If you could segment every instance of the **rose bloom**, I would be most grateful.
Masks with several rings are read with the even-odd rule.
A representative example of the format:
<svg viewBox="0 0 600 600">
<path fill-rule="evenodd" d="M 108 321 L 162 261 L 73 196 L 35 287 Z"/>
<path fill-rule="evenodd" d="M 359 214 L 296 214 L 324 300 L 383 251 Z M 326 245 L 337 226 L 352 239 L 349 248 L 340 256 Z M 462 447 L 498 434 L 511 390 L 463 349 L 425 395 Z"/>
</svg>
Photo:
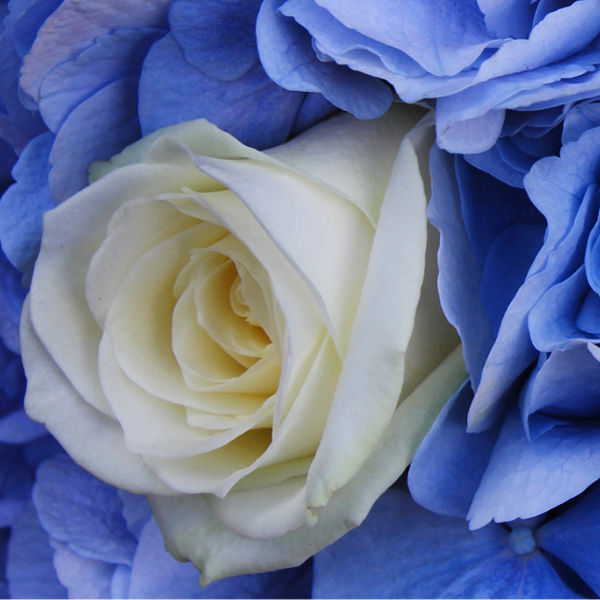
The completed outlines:
<svg viewBox="0 0 600 600">
<path fill-rule="evenodd" d="M 401 106 L 375 121 L 359 121 L 348 115 L 334 117 L 285 144 L 265 152 L 251 149 L 204 120 L 182 123 L 145 137 L 108 162 L 92 166 L 94 183 L 45 215 L 43 240 L 22 322 L 23 357 L 29 382 L 26 400 L 28 415 L 44 423 L 77 462 L 103 480 L 134 492 L 147 494 L 169 550 L 179 559 L 193 561 L 203 572 L 204 580 L 295 565 L 360 523 L 378 496 L 402 473 L 442 405 L 465 375 L 456 335 L 441 313 L 435 286 L 437 240 L 426 222 L 427 153 L 434 135 L 418 108 Z"/>
</svg>

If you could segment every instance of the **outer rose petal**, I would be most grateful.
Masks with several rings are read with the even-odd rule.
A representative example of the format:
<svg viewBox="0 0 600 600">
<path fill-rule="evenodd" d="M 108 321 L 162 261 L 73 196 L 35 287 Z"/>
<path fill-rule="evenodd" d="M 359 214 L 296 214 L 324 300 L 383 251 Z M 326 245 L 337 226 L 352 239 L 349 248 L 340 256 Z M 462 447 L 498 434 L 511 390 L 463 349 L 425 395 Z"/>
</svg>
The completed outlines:
<svg viewBox="0 0 600 600">
<path fill-rule="evenodd" d="M 163 533 L 168 550 L 179 560 L 192 560 L 202 571 L 202 584 L 236 574 L 266 571 L 300 564 L 308 557 L 331 543 L 361 523 L 376 500 L 397 478 L 406 467 L 447 399 L 458 387 L 465 374 L 461 348 L 457 348 L 411 395 L 399 405 L 374 451 L 354 478 L 334 494 L 326 506 L 318 511 L 318 522 L 314 527 L 307 525 L 276 538 L 254 539 L 240 535 L 218 522 L 211 513 L 202 495 L 180 497 L 149 496 L 149 500 L 156 519 Z"/>
</svg>

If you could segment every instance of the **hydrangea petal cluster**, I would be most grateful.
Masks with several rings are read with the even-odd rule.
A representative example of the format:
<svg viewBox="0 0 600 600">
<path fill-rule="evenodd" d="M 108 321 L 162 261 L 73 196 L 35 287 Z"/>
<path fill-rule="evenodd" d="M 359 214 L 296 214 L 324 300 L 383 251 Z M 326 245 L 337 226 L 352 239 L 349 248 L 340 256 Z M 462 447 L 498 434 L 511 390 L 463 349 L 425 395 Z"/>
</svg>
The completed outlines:
<svg viewBox="0 0 600 600">
<path fill-rule="evenodd" d="M 568 2 L 547 2 L 475 0 L 411 1 L 376 0 L 368 3 L 343 0 L 264 0 L 258 20 L 258 39 L 262 62 L 270 76 L 282 86 L 291 89 L 321 92 L 333 103 L 361 118 L 373 118 L 385 111 L 393 99 L 392 88 L 401 99 L 409 103 L 436 98 L 436 123 L 438 143 L 450 152 L 477 153 L 489 150 L 500 135 L 507 110 L 539 110 L 583 99 L 597 97 L 600 92 L 600 16 L 596 0 L 576 0 Z"/>
<path fill-rule="evenodd" d="M 374 589 L 380 598 L 570 598 L 595 597 L 599 592 L 598 521 L 600 510 L 600 489 L 596 486 L 583 497 L 551 513 L 530 521 L 514 521 L 505 525 L 493 523 L 475 531 L 469 530 L 463 514 L 444 516 L 427 511 L 413 501 L 404 488 L 393 488 L 380 498 L 361 527 L 350 532 L 340 540 L 314 557 L 313 598 L 371 597 Z"/>
<path fill-rule="evenodd" d="M 446 498 L 458 494 L 465 498 L 471 527 L 481 527 L 491 520 L 506 521 L 538 515 L 580 494 L 600 477 L 600 431 L 597 426 L 599 368 L 597 344 L 600 330 L 596 251 L 599 218 L 597 184 L 599 169 L 600 112 L 596 103 L 572 107 L 561 124 L 562 146 L 559 156 L 548 156 L 535 162 L 523 179 L 524 189 L 510 187 L 484 172 L 469 166 L 462 157 L 451 157 L 439 151 L 432 153 L 433 195 L 429 216 L 442 232 L 439 286 L 445 312 L 460 332 L 474 392 L 468 387 L 463 391 L 471 401 L 468 417 L 449 412 L 442 415 L 417 454 L 409 479 L 412 493 L 422 505 L 439 511 L 452 510 Z M 451 473 L 460 468 L 463 475 L 453 482 Z"/>
</svg>

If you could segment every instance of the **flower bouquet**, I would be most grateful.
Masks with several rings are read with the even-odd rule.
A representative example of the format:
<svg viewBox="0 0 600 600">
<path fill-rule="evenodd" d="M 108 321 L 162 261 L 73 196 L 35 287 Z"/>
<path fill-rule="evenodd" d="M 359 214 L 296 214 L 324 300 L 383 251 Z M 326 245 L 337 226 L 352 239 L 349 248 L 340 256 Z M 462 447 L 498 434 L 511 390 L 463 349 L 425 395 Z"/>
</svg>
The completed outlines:
<svg viewBox="0 0 600 600">
<path fill-rule="evenodd" d="M 6 0 L 0 3 L 0 245 L 0 518 L 1 596 L 13 598 L 269 598 L 406 597 L 594 598 L 600 594 L 600 77 L 600 1 L 404 0 L 120 0 Z"/>
</svg>

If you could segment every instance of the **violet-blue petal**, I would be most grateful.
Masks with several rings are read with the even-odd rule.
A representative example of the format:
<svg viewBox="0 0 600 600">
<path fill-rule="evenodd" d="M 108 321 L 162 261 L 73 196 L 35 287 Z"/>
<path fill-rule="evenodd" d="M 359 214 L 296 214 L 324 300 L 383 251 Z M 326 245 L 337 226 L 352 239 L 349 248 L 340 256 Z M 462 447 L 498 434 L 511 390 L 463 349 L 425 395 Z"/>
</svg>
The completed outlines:
<svg viewBox="0 0 600 600">
<path fill-rule="evenodd" d="M 228 598 L 310 598 L 313 579 L 312 561 L 310 559 L 298 567 L 289 568 L 271 572 L 236 576 L 212 583 L 205 588 L 203 597 Z"/>
<path fill-rule="evenodd" d="M 33 504 L 29 503 L 20 514 L 12 528 L 12 533 L 8 548 L 6 573 L 11 597 L 18 598 L 67 598 L 67 591 L 58 581 L 53 564 L 53 552 L 48 539 L 48 535 L 40 524 Z"/>
<path fill-rule="evenodd" d="M 156 35 L 154 30 L 166 28 L 167 12 L 170 0 L 148 0 L 142 3 L 137 0 L 121 0 L 118 5 L 107 3 L 102 0 L 88 0 L 83 4 L 77 0 L 63 0 L 58 8 L 44 23 L 37 35 L 31 50 L 24 61 L 20 82 L 25 96 L 30 98 L 35 107 L 41 98 L 41 90 L 45 77 L 57 66 L 74 60 L 99 37 L 126 29 L 148 30 L 152 37 Z"/>
<path fill-rule="evenodd" d="M 531 200 L 543 214 L 547 221 L 544 243 L 531 265 L 529 275 L 517 292 L 506 312 L 495 342 L 487 359 L 469 416 L 469 423 L 472 430 L 480 430 L 488 426 L 502 409 L 501 397 L 516 378 L 536 358 L 527 326 L 527 314 L 549 287 L 569 276 L 583 261 L 587 236 L 598 213 L 594 189 L 589 186 L 600 159 L 595 153 L 593 144 L 600 138 L 600 129 L 594 129 L 583 135 L 578 141 L 563 147 L 560 157 L 547 157 L 536 162 L 525 178 L 525 186 Z"/>
<path fill-rule="evenodd" d="M 481 530 L 470 532 L 464 520 L 440 516 L 425 510 L 413 502 L 406 492 L 392 489 L 385 493 L 374 506 L 364 523 L 314 557 L 314 575 L 313 598 L 371 598 L 375 589 L 378 597 L 389 598 L 484 597 L 493 598 L 558 597 L 567 598 L 578 596 L 567 587 L 539 551 L 518 555 L 509 545 L 508 532 L 498 525 L 493 524 Z"/>
<path fill-rule="evenodd" d="M 22 275 L 10 263 L 0 248 L 0 342 L 10 351 L 14 353 L 20 353 L 19 330 L 19 324 L 22 305 L 27 291 L 25 287 L 22 283 Z"/>
<path fill-rule="evenodd" d="M 67 590 L 70 598 L 110 598 L 110 585 L 115 566 L 109 563 L 84 557 L 69 549 L 66 544 L 54 542 L 54 554 L 53 563 L 59 580 Z"/>
<path fill-rule="evenodd" d="M 6 24 L 5 20 L 0 26 L 0 139 L 8 143 L 14 152 L 19 153 L 30 139 L 45 130 L 43 123 L 38 114 L 23 106 L 20 96 L 19 83 L 19 72 L 21 61 L 13 45 L 13 41 L 9 37 L 11 32 L 8 26 L 2 33 L 2 24 Z M 6 158 L 6 148 L 3 148 L 3 158 Z M 2 174 L 7 170 L 3 165 Z M 14 161 L 14 156 L 8 166 Z"/>
<path fill-rule="evenodd" d="M 528 324 L 532 342 L 539 351 L 550 352 L 554 350 L 563 350 L 574 340 L 600 341 L 600 323 L 596 322 L 596 327 L 586 331 L 580 327 L 579 315 L 589 291 L 589 286 L 585 276 L 585 271 L 583 265 L 571 275 L 550 287 L 541 297 L 531 310 L 528 317 Z"/>
<path fill-rule="evenodd" d="M 562 135 L 562 143 L 566 144 L 577 140 L 582 134 L 591 129 L 600 126 L 600 105 L 597 103 L 581 103 L 570 109 L 564 120 Z"/>
<path fill-rule="evenodd" d="M 374 118 L 385 113 L 391 104 L 392 94 L 388 86 L 382 82 L 363 74 L 333 63 L 319 61 L 313 49 L 309 34 L 291 19 L 277 12 L 282 0 L 263 0 L 257 19 L 257 41 L 261 61 L 269 77 L 284 88 L 302 91 L 322 93 L 330 102 L 360 118 Z"/>
<path fill-rule="evenodd" d="M 113 598 L 124 598 L 128 597 L 130 585 L 131 568 L 127 565 L 119 564 L 114 568 L 110 590 L 110 596 Z"/>
<path fill-rule="evenodd" d="M 9 5 L 9 13 L 4 20 L 7 35 L 13 44 L 16 51 L 20 58 L 24 57 L 31 47 L 40 28 L 43 23 L 52 12 L 61 4 L 62 0 L 10 0 Z"/>
<path fill-rule="evenodd" d="M 172 36 L 168 35 L 153 46 L 146 59 L 140 80 L 140 94 L 139 115 L 143 133 L 147 134 L 155 130 L 178 122 L 202 117 L 209 120 L 247 144 L 259 148 L 264 148 L 285 142 L 291 131 L 305 95 L 280 88 L 268 79 L 258 62 L 240 78 L 230 81 L 223 81 L 207 76 L 185 61 L 181 49 Z"/>
<path fill-rule="evenodd" d="M 537 411 L 542 411 L 546 414 L 576 419 L 590 419 L 592 427 L 595 420 L 600 418 L 600 406 L 597 401 L 600 394 L 600 363 L 592 351 L 593 345 L 588 343 L 573 341 L 564 350 L 552 352 L 531 375 L 525 395 L 521 404 L 522 419 L 527 419 Z"/>
<path fill-rule="evenodd" d="M 468 516 L 472 528 L 482 527 L 491 521 L 505 522 L 520 518 L 528 518 L 541 514 L 579 494 L 600 477 L 600 428 L 574 424 L 558 425 L 529 441 L 523 428 L 521 418 L 515 406 L 506 418 L 488 465 L 472 503 Z"/>
<path fill-rule="evenodd" d="M 82 556 L 113 563 L 131 564 L 136 546 L 135 539 L 128 529 L 121 512 L 122 506 L 116 489 L 98 480 L 79 467 L 67 455 L 61 454 L 44 461 L 38 468 L 36 481 L 33 492 L 33 499 L 39 514 L 39 518 L 47 532 L 57 539 L 66 543 L 69 547 Z"/>
<path fill-rule="evenodd" d="M 600 595 L 600 517 L 600 488 L 596 485 L 566 510 L 540 527 L 536 533 L 536 538 L 540 547 L 554 555 L 575 571 L 596 593 Z"/>
<path fill-rule="evenodd" d="M 145 496 L 131 493 L 117 488 L 117 493 L 123 505 L 122 512 L 130 532 L 138 539 L 144 526 L 151 518 L 152 514 L 148 503 Z"/>
<path fill-rule="evenodd" d="M 11 262 L 21 271 L 27 271 L 32 267 L 38 252 L 42 230 L 42 214 L 54 206 L 48 189 L 49 155 L 54 139 L 51 133 L 45 133 L 33 139 L 24 150 L 13 170 L 13 175 L 16 181 L 6 192 L 0 202 L 0 239 L 3 251 Z"/>
<path fill-rule="evenodd" d="M 523 38 L 528 36 L 535 10 L 535 6 L 528 0 L 478 0 L 478 5 L 485 17 L 485 22 L 488 30 L 498 37 L 502 37 Z"/>
<path fill-rule="evenodd" d="M 254 66 L 256 59 L 255 28 L 256 18 L 261 0 L 251 0 L 228 2 L 217 0 L 173 0 L 169 13 L 169 21 L 172 33 L 178 45 L 182 48 L 185 60 L 205 75 L 223 81 L 232 81 L 238 79 Z"/>
<path fill-rule="evenodd" d="M 428 217 L 440 232 L 440 246 L 438 254 L 439 274 L 438 285 L 442 307 L 448 320 L 457 328 L 462 340 L 467 371 L 476 385 L 487 353 L 493 342 L 493 332 L 487 316 L 479 300 L 479 287 L 481 278 L 482 266 L 472 251 L 462 217 L 460 192 L 456 180 L 454 159 L 434 147 L 430 156 L 430 168 L 432 184 L 432 196 L 428 209 Z"/>
<path fill-rule="evenodd" d="M 89 181 L 89 165 L 96 160 L 105 160 L 111 157 L 140 136 L 136 111 L 138 76 L 130 76 L 115 80 L 81 103 L 71 112 L 59 130 L 52 148 L 49 159 L 52 166 L 49 176 L 49 185 L 52 198 L 57 202 L 61 202 L 87 185 Z"/>
<path fill-rule="evenodd" d="M 198 598 L 203 597 L 202 589 L 199 585 L 200 574 L 191 563 L 180 563 L 168 554 L 164 547 L 164 540 L 153 518 L 145 524 L 142 530 L 131 568 L 131 573 L 129 597 L 158 598 Z M 209 593 L 206 597 L 211 597 Z"/>
<path fill-rule="evenodd" d="M 466 423 L 468 408 L 473 395 L 469 382 L 467 380 L 455 395 L 448 401 L 420 446 L 412 461 L 408 474 L 408 485 L 412 496 L 416 502 L 427 509 L 443 515 L 455 517 L 465 517 L 489 460 L 496 438 L 495 432 L 486 432 L 474 434 L 466 433 Z"/>
<path fill-rule="evenodd" d="M 100 35 L 80 53 L 54 67 L 44 78 L 40 87 L 39 108 L 45 122 L 52 131 L 56 133 L 69 115 L 76 107 L 110 84 L 122 78 L 138 75 L 143 61 L 151 45 L 160 37 L 164 36 L 164 30 L 155 28 L 138 28 L 134 29 L 122 29 Z M 131 114 L 123 118 L 128 121 L 136 111 L 136 93 L 129 96 L 123 96 L 120 101 L 127 104 Z M 108 112 L 118 104 L 115 98 L 112 104 L 98 105 L 98 110 Z M 107 129 L 96 129 L 95 133 L 101 137 L 106 135 Z"/>
<path fill-rule="evenodd" d="M 25 414 L 24 410 L 19 409 L 0 419 L 0 442 L 6 443 L 17 444 L 25 443 L 47 434 L 46 428 L 41 424 L 33 421 Z"/>
</svg>

